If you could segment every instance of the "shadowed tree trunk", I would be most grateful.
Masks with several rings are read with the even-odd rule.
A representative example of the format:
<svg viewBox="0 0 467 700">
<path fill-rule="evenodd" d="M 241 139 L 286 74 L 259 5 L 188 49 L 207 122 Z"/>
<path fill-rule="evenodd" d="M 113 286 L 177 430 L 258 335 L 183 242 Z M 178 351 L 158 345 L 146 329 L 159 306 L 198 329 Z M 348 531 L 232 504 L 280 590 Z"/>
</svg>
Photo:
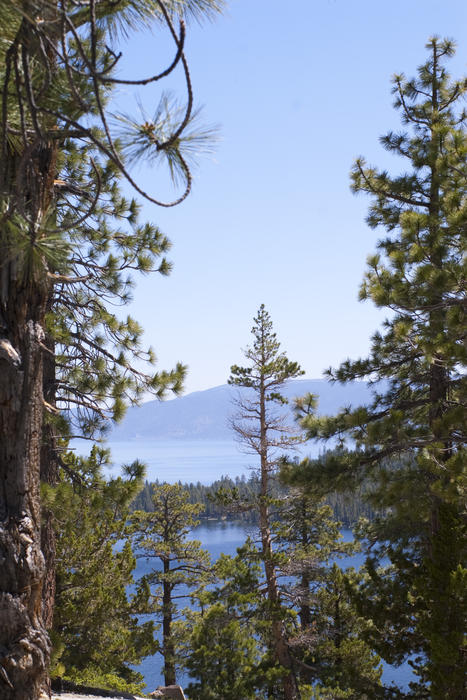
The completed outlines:
<svg viewBox="0 0 467 700">
<path fill-rule="evenodd" d="M 172 599 L 173 587 L 167 579 L 164 579 L 162 586 L 163 593 L 162 606 L 163 613 L 162 618 L 163 646 L 164 664 L 163 670 L 164 676 L 164 682 L 166 686 L 175 685 L 176 681 L 175 654 L 175 648 L 172 629 L 173 619 L 173 604 Z M 170 561 L 166 559 L 163 562 L 164 575 L 168 577 L 170 570 Z"/>
<path fill-rule="evenodd" d="M 0 697 L 4 700 L 36 700 L 47 685 L 47 673 L 50 651 L 50 644 L 42 616 L 42 593 L 45 565 L 41 547 L 40 468 L 43 421 L 43 348 L 46 305 L 50 292 L 47 263 L 41 251 L 42 226 L 52 201 L 56 148 L 33 131 L 25 131 L 23 145 L 3 143 L 0 183 L 5 202 L 0 223 Z M 22 21 L 11 53 L 16 62 L 21 52 L 18 47 L 27 45 L 30 51 L 34 51 L 34 39 L 27 22 Z"/>
<path fill-rule="evenodd" d="M 49 631 L 52 627 L 56 585 L 55 580 L 55 565 L 56 543 L 52 512 L 46 508 L 42 508 L 42 517 L 41 546 L 45 561 L 46 570 L 42 593 L 43 605 L 43 618 L 45 626 Z M 53 423 L 46 418 L 43 427 L 43 437 L 41 449 L 41 455 L 40 476 L 41 482 L 50 486 L 56 486 L 58 479 L 58 462 L 56 430 Z M 43 366 L 43 392 L 45 404 L 54 410 L 56 401 L 56 387 L 54 347 L 53 339 L 47 333 L 44 343 L 47 349 L 44 353 Z"/>
<path fill-rule="evenodd" d="M 35 700 L 45 684 L 49 655 L 49 642 L 42 618 L 42 584 L 45 568 L 40 539 L 40 508 L 39 487 L 43 405 L 42 388 L 42 341 L 44 336 L 42 328 L 45 294 L 40 287 L 23 280 L 15 260 L 0 268 L 1 289 L 2 337 L 0 341 L 0 695 L 3 700 Z"/>
</svg>

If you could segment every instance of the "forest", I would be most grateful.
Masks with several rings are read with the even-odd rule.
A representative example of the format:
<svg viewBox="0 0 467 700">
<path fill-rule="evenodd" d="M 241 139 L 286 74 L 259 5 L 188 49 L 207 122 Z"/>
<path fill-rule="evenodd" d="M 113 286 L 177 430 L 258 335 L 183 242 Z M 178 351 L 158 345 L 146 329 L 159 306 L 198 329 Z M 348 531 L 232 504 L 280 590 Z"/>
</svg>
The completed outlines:
<svg viewBox="0 0 467 700">
<path fill-rule="evenodd" d="M 0 176 L 0 693 L 1 700 L 35 700 L 51 696 L 51 679 L 59 678 L 99 688 L 142 695 L 146 692 L 137 663 L 155 653 L 162 657 L 165 686 L 176 684 L 182 672 L 191 678 L 185 690 L 189 700 L 282 700 L 403 698 L 464 700 L 467 691 L 466 604 L 466 267 L 467 191 L 466 78 L 452 79 L 447 69 L 456 49 L 451 39 L 429 38 L 416 76 L 394 75 L 392 90 L 401 130 L 385 132 L 380 141 L 402 173 L 394 176 L 358 157 L 351 169 L 351 189 L 369 200 L 367 225 L 383 234 L 369 258 L 359 294 L 387 314 L 372 338 L 368 357 L 346 361 L 326 373 L 330 382 L 368 381 L 373 388 L 372 402 L 327 416 L 318 415 L 315 395 L 297 398 L 292 422 L 282 391 L 285 383 L 305 373 L 283 350 L 265 303 L 254 315 L 249 344 L 240 352 L 233 347 L 229 383 L 249 390 L 240 394 L 230 420 L 234 436 L 256 460 L 257 471 L 249 480 L 224 478 L 211 485 L 148 483 L 138 455 L 116 478 L 105 471 L 112 458 L 100 441 L 113 421 L 148 395 L 161 399 L 182 392 L 187 369 L 182 363 L 161 371 L 151 348 L 143 347 L 143 330 L 136 320 L 119 312 L 131 301 L 135 272 L 168 275 L 170 241 L 154 222 L 141 220 L 141 200 L 169 209 L 189 196 L 196 154 L 208 147 L 213 133 L 199 124 L 185 43 L 190 21 L 216 16 L 224 4 L 215 0 L 23 0 L 0 0 L 1 161 Z M 150 75 L 121 78 L 116 36 L 154 23 L 173 43 L 164 68 Z M 202 517 L 227 517 L 247 521 L 256 531 L 232 556 L 222 555 L 215 563 L 190 534 Z M 183 78 L 184 102 L 164 91 L 154 114 L 112 114 L 110 104 L 117 86 L 158 87 L 178 68 Z M 153 166 L 161 164 L 178 193 L 167 201 L 137 179 L 130 165 L 145 159 Z M 409 663 L 415 674 L 407 689 L 382 683 L 382 663 Z M 294 459 L 294 447 L 311 441 L 324 446 L 319 458 Z M 366 558 L 361 570 L 339 568 L 338 559 L 359 549 Z M 90 440 L 90 454 L 80 458 L 69 446 L 75 436 Z M 150 560 L 152 570 L 135 580 L 137 559 Z M 343 542 L 341 526 L 354 527 L 355 542 Z"/>
<path fill-rule="evenodd" d="M 183 489 L 188 491 L 190 504 L 201 504 L 203 508 L 198 515 L 199 519 L 222 519 L 257 524 L 259 514 L 254 510 L 247 510 L 224 503 L 220 495 L 228 491 L 237 493 L 240 501 L 250 500 L 258 495 L 260 486 L 259 476 L 251 475 L 247 480 L 246 476 L 231 478 L 225 475 L 208 486 L 200 483 L 180 483 Z M 372 520 L 375 512 L 364 495 L 365 487 L 346 493 L 337 492 L 326 495 L 324 502 L 332 508 L 334 518 L 347 528 L 353 527 L 362 516 Z M 131 510 L 140 510 L 151 512 L 153 508 L 152 496 L 154 489 L 161 485 L 159 481 L 151 483 L 145 480 L 144 486 L 138 494 L 131 505 Z M 276 479 L 272 485 L 271 491 L 275 498 L 285 497 L 287 492 L 287 486 Z"/>
</svg>

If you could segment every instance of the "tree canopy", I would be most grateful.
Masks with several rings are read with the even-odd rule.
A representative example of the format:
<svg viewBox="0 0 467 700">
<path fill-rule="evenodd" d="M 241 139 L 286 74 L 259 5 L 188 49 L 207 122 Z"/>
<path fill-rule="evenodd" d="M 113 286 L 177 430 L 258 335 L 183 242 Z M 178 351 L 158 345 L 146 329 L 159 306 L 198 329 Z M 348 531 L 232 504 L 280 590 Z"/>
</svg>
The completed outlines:
<svg viewBox="0 0 467 700">
<path fill-rule="evenodd" d="M 466 667 L 464 654 L 466 569 L 465 564 L 465 400 L 466 396 L 465 233 L 467 211 L 466 188 L 466 113 L 462 103 L 467 89 L 466 79 L 452 81 L 444 64 L 454 52 L 453 42 L 434 38 L 427 43 L 428 57 L 413 80 L 397 74 L 392 82 L 396 108 L 400 111 L 404 131 L 387 133 L 380 141 L 388 151 L 404 160 L 409 169 L 398 176 L 368 165 L 361 157 L 352 169 L 352 189 L 372 197 L 367 221 L 371 228 L 385 229 L 386 235 L 378 241 L 378 253 L 370 257 L 360 295 L 391 312 L 381 330 L 374 335 L 369 358 L 345 362 L 336 370 L 329 370 L 330 380 L 343 382 L 366 377 L 374 385 L 374 402 L 369 406 L 343 410 L 335 416 L 316 417 L 303 400 L 298 406 L 302 424 L 311 439 L 337 438 L 350 449 L 324 456 L 319 462 L 305 461 L 295 472 L 296 482 L 348 487 L 370 476 L 376 485 L 370 497 L 380 516 L 362 528 L 362 535 L 370 545 L 366 579 L 361 592 L 361 608 L 376 622 L 372 642 L 385 660 L 398 663 L 411 657 L 420 683 L 413 686 L 416 697 L 462 697 Z M 390 563 L 382 566 L 386 556 Z"/>
<path fill-rule="evenodd" d="M 88 458 L 77 457 L 70 452 L 64 457 L 66 466 L 74 471 L 75 481 L 71 482 L 69 477 L 62 469 L 57 487 L 44 489 L 43 499 L 52 509 L 57 537 L 56 558 L 56 591 L 54 615 L 51 636 L 53 644 L 51 675 L 66 678 L 93 686 L 125 689 L 134 691 L 141 690 L 142 676 L 132 668 L 144 657 L 157 651 L 153 621 L 142 622 L 141 617 L 149 609 L 149 592 L 143 581 L 134 586 L 133 572 L 137 561 L 131 547 L 131 528 L 129 524 L 129 507 L 137 491 L 141 488 L 145 468 L 137 461 L 123 469 L 123 476 L 106 479 L 103 471 L 108 464 L 108 451 L 95 447 Z"/>
<path fill-rule="evenodd" d="M 196 518 L 202 508 L 202 504 L 191 504 L 186 490 L 179 484 L 162 484 L 153 487 L 151 495 L 152 503 L 152 512 L 134 511 L 132 518 L 134 533 L 134 541 L 137 553 L 152 563 L 152 570 L 141 579 L 142 585 L 151 587 L 154 604 L 152 609 L 162 624 L 162 645 L 160 650 L 164 660 L 164 677 L 166 685 L 173 685 L 176 681 L 176 669 L 179 653 L 177 638 L 174 628 L 174 623 L 179 616 L 179 601 L 187 599 L 193 590 L 208 580 L 209 554 L 201 548 L 200 542 L 189 538 L 190 532 L 199 522 Z"/>
<path fill-rule="evenodd" d="M 174 206 L 185 198 L 191 189 L 190 159 L 195 146 L 202 146 L 209 134 L 193 129 L 196 116 L 191 78 L 185 53 L 185 16 L 201 17 L 220 8 L 218 0 L 150 0 L 146 2 L 93 0 L 89 2 L 34 0 L 16 3 L 0 2 L 0 88 L 1 92 L 0 147 L 0 473 L 4 485 L 0 507 L 0 541 L 9 565 L 0 571 L 2 671 L 0 681 L 5 700 L 32 700 L 45 688 L 50 647 L 45 627 L 50 625 L 53 602 L 53 574 L 44 578 L 45 571 L 53 572 L 54 544 L 49 512 L 41 549 L 39 475 L 49 484 L 56 482 L 61 453 L 58 437 L 72 433 L 68 426 L 74 423 L 79 432 L 92 437 L 108 416 L 120 417 L 126 401 L 135 400 L 145 389 L 161 394 L 168 388 L 179 391 L 184 369 L 180 364 L 167 372 L 146 372 L 132 363 L 144 353 L 140 347 L 141 328 L 130 318 L 124 320 L 108 310 L 109 302 L 127 303 L 131 282 L 127 274 L 133 270 L 168 272 L 168 265 L 164 258 L 169 242 L 156 226 L 137 222 L 138 204 L 122 197 L 117 181 L 123 179 L 142 197 L 161 206 Z M 121 39 L 133 29 L 151 24 L 170 33 L 175 49 L 163 71 L 133 78 L 120 75 Z M 185 78 L 186 98 L 183 107 L 170 101 L 164 91 L 151 117 L 111 114 L 111 93 L 120 86 L 139 88 L 158 85 L 178 68 Z M 162 201 L 155 192 L 146 192 L 131 173 L 131 160 L 148 157 L 154 165 L 165 163 L 168 177 L 181 186 L 171 201 Z M 65 421 L 60 408 L 72 407 Z"/>
<path fill-rule="evenodd" d="M 260 556 L 264 569 L 268 615 L 271 621 L 270 649 L 277 665 L 283 669 L 282 683 L 284 700 L 294 700 L 299 697 L 299 688 L 291 654 L 288 646 L 285 620 L 287 616 L 278 582 L 278 562 L 273 542 L 271 506 L 275 503 L 272 486 L 277 469 L 280 451 L 295 446 L 300 440 L 297 429 L 289 425 L 279 409 L 288 401 L 280 392 L 285 382 L 303 374 L 298 363 L 289 360 L 284 352 L 280 352 L 280 344 L 274 332 L 270 316 L 262 303 L 255 317 L 252 329 L 253 343 L 243 352 L 248 362 L 247 366 L 232 365 L 229 383 L 251 390 L 236 399 L 236 413 L 231 421 L 233 429 L 243 447 L 257 457 L 260 486 L 259 495 L 250 506 L 256 509 L 259 516 Z"/>
</svg>

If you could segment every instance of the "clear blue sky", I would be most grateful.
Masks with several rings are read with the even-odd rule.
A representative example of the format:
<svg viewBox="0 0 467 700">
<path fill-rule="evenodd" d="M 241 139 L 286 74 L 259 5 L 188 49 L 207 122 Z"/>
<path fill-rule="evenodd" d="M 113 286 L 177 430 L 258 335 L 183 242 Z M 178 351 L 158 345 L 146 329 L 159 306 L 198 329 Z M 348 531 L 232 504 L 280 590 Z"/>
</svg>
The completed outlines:
<svg viewBox="0 0 467 700">
<path fill-rule="evenodd" d="M 390 76 L 401 71 L 410 77 L 425 59 L 425 41 L 433 34 L 456 39 L 458 54 L 449 63 L 454 78 L 467 74 L 467 3 L 463 0 L 302 0 L 289 4 L 275 0 L 231 0 L 224 15 L 213 22 L 189 27 L 187 50 L 198 105 L 203 103 L 206 122 L 220 124 L 222 138 L 213 157 L 201 160 L 191 197 L 178 208 L 166 210 L 144 204 L 144 216 L 156 222 L 174 243 L 170 256 L 175 268 L 169 279 L 155 275 L 139 279 L 131 312 L 145 327 L 145 340 L 155 348 L 160 368 L 170 368 L 178 359 L 190 365 L 186 391 L 205 389 L 226 382 L 231 364 L 242 361 L 241 349 L 249 343 L 252 317 L 262 302 L 270 312 L 280 341 L 291 359 L 300 362 L 308 377 L 319 377 L 325 367 L 368 353 L 370 337 L 384 316 L 368 303 L 358 303 L 357 294 L 367 255 L 373 251 L 378 234 L 367 228 L 364 219 L 369 200 L 350 194 L 349 171 L 354 158 L 362 154 L 372 163 L 398 171 L 404 166 L 383 151 L 377 137 L 400 124 L 390 94 Z M 125 72 L 144 75 L 158 69 L 172 48 L 157 32 L 134 35 L 126 48 Z M 138 173 L 147 188 L 162 192 L 164 175 L 142 167 Z M 133 96 L 126 92 L 119 99 L 127 112 L 136 103 Z M 142 96 L 149 109 L 159 96 L 154 91 Z M 176 77 L 164 86 L 178 90 L 180 83 Z"/>
</svg>

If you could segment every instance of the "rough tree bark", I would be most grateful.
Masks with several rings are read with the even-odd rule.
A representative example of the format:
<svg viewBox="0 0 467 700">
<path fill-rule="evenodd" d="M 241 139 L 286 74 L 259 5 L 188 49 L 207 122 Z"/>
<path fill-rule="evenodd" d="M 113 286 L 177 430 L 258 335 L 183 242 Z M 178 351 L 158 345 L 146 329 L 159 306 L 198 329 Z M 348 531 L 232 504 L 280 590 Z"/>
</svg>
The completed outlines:
<svg viewBox="0 0 467 700">
<path fill-rule="evenodd" d="M 44 404 L 43 399 L 43 364 L 44 320 L 50 289 L 47 264 L 40 252 L 41 226 L 52 202 L 56 147 L 31 130 L 21 148 L 3 145 L 1 169 L 1 190 L 5 198 L 0 225 L 0 695 L 3 700 L 36 700 L 47 685 L 47 672 L 50 653 L 50 644 L 42 616 L 42 593 L 45 565 L 41 547 L 40 468 Z M 12 51 L 17 55 L 19 46 L 27 45 L 33 50 L 34 40 L 27 21 L 22 21 Z"/>
<path fill-rule="evenodd" d="M 49 631 L 52 627 L 56 585 L 56 569 L 55 565 L 56 543 L 52 512 L 43 507 L 42 514 L 41 547 L 44 556 L 46 570 L 42 592 L 44 624 Z M 41 450 L 40 481 L 50 486 L 56 486 L 58 479 L 58 465 L 57 438 L 54 425 L 46 419 L 43 426 L 43 436 Z M 44 344 L 47 349 L 44 353 L 43 365 L 43 395 L 45 403 L 51 410 L 55 410 L 56 398 L 55 347 L 53 340 L 46 332 Z"/>
<path fill-rule="evenodd" d="M 50 645 L 42 617 L 42 583 L 45 571 L 44 559 L 41 550 L 40 506 L 39 487 L 43 406 L 42 385 L 42 362 L 43 318 L 46 294 L 45 285 L 33 285 L 20 275 L 15 261 L 0 266 L 2 339 L 0 343 L 0 694 L 3 700 L 36 700 L 46 682 Z"/>
<path fill-rule="evenodd" d="M 172 593 L 173 587 L 165 578 L 162 585 L 163 591 L 162 603 L 163 611 L 162 629 L 163 635 L 164 668 L 163 669 L 165 686 L 171 686 L 176 684 L 176 671 L 174 658 L 175 656 L 175 649 L 172 630 L 173 616 L 172 609 L 173 605 L 172 600 Z M 170 570 L 170 560 L 164 560 L 163 565 L 164 574 L 168 577 Z"/>
</svg>

